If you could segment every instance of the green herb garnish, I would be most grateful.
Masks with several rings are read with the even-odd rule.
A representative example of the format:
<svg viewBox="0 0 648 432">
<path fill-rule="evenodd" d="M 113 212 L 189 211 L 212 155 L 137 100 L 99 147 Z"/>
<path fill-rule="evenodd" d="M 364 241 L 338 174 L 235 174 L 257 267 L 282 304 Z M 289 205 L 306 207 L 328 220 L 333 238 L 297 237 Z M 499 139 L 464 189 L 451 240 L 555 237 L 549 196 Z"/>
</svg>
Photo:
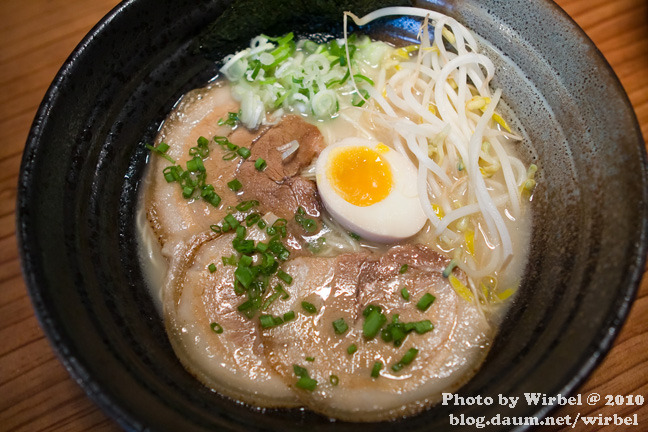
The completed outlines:
<svg viewBox="0 0 648 432">
<path fill-rule="evenodd" d="M 251 152 L 248 148 L 244 147 L 240 147 L 237 151 L 238 155 L 245 159 L 249 158 L 251 154 Z"/>
<path fill-rule="evenodd" d="M 167 152 L 170 147 L 169 145 L 163 142 L 162 142 L 157 146 L 155 147 L 149 144 L 145 144 L 146 147 L 151 151 L 156 153 L 164 158 L 168 161 L 175 165 L 176 161 L 168 155 L 167 156 Z"/>
<path fill-rule="evenodd" d="M 399 362 L 398 362 L 390 367 L 394 372 L 398 372 L 399 371 L 405 366 L 410 364 L 414 360 L 418 353 L 418 349 L 414 348 L 410 348 Z"/>
<path fill-rule="evenodd" d="M 228 115 L 227 119 L 223 119 L 223 118 L 219 119 L 218 124 L 220 126 L 224 125 L 235 126 L 238 124 L 239 120 L 240 112 L 229 112 Z"/>
<path fill-rule="evenodd" d="M 339 383 L 339 377 L 335 375 L 330 375 L 330 376 L 329 380 L 332 386 L 337 386 Z"/>
<path fill-rule="evenodd" d="M 424 311 L 426 311 L 432 304 L 435 300 L 435 298 L 432 294 L 428 293 L 425 293 L 418 302 L 416 306 L 419 310 Z"/>
<path fill-rule="evenodd" d="M 214 333 L 219 334 L 223 333 L 223 329 L 221 325 L 215 322 L 213 322 L 209 325 L 211 329 Z"/>
<path fill-rule="evenodd" d="M 348 326 L 342 317 L 332 322 L 334 330 L 336 334 L 341 334 L 345 333 L 348 329 Z"/>
<path fill-rule="evenodd" d="M 293 365 L 293 369 L 295 374 L 299 379 L 296 383 L 296 387 L 306 390 L 311 391 L 315 389 L 317 385 L 317 380 L 310 378 L 307 369 L 297 365 Z"/>
<path fill-rule="evenodd" d="M 235 192 L 239 191 L 242 187 L 242 186 L 241 182 L 237 179 L 234 179 L 227 183 L 227 184 L 230 189 Z"/>
<path fill-rule="evenodd" d="M 401 294 L 402 298 L 406 301 L 408 301 L 410 300 L 410 296 L 409 292 L 406 287 L 405 287 L 401 289 Z"/>
<path fill-rule="evenodd" d="M 267 166 L 267 165 L 266 161 L 262 158 L 257 158 L 255 162 L 255 168 L 259 171 L 263 171 Z"/>
<path fill-rule="evenodd" d="M 316 313 L 317 311 L 316 307 L 311 303 L 310 302 L 302 301 L 301 304 L 302 308 L 307 312 L 311 314 Z"/>
<path fill-rule="evenodd" d="M 383 366 L 383 363 L 380 361 L 376 361 L 373 366 L 371 372 L 371 377 L 374 378 L 378 378 L 380 374 L 380 372 Z"/>
<path fill-rule="evenodd" d="M 288 285 L 290 285 L 291 284 L 293 280 L 292 276 L 285 272 L 281 270 L 278 270 L 277 273 L 277 277 L 287 284 Z"/>
<path fill-rule="evenodd" d="M 381 328 L 387 320 L 386 316 L 381 312 L 380 306 L 368 305 L 363 312 L 365 319 L 363 326 L 363 334 L 366 339 L 371 339 L 377 335 Z"/>
</svg>

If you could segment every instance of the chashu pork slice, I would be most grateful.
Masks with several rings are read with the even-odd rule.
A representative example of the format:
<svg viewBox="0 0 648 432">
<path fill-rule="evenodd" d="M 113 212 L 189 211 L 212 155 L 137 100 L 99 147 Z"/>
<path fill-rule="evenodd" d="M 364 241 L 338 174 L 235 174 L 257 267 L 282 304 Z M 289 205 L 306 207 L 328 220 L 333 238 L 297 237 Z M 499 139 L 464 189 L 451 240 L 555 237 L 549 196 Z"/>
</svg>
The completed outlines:
<svg viewBox="0 0 648 432">
<path fill-rule="evenodd" d="M 288 407 L 299 405 L 296 395 L 267 362 L 257 319 L 251 321 L 236 309 L 245 298 L 234 293 L 234 266 L 224 266 L 221 257 L 233 254 L 232 234 L 218 236 L 212 232 L 194 236 L 187 244 L 179 245 L 172 260 L 164 295 L 164 314 L 167 333 L 176 354 L 187 370 L 207 386 L 228 397 L 254 405 L 266 407 Z M 213 273 L 208 268 L 211 263 L 215 263 L 216 269 Z"/>
<path fill-rule="evenodd" d="M 308 180 L 301 175 L 302 170 L 311 164 L 324 147 L 323 137 L 318 128 L 295 115 L 287 115 L 280 122 L 270 129 L 252 145 L 250 158 L 242 163 L 239 170 L 239 177 L 243 183 L 243 198 L 258 200 L 262 209 L 272 212 L 281 218 L 292 220 L 300 205 L 308 216 L 319 217 L 321 213 L 321 205 L 314 181 Z M 261 171 L 255 167 L 255 163 L 260 157 L 268 165 Z"/>
<path fill-rule="evenodd" d="M 450 261 L 424 246 L 394 246 L 384 255 L 351 254 L 339 256 L 321 264 L 329 269 L 327 278 L 314 280 L 300 259 L 291 260 L 285 267 L 294 280 L 289 287 L 290 297 L 286 302 L 274 302 L 268 313 L 278 316 L 290 310 L 298 312 L 296 319 L 263 331 L 263 344 L 268 361 L 296 392 L 304 405 L 317 412 L 346 421 L 377 421 L 415 413 L 439 400 L 442 392 L 454 392 L 474 374 L 485 356 L 493 335 L 489 325 L 476 306 L 460 298 L 441 274 Z M 390 324 L 396 313 L 400 322 L 431 321 L 435 329 L 422 334 L 410 332 L 400 347 L 382 340 L 380 334 L 368 340 L 363 334 L 364 310 L 369 305 L 380 306 Z M 309 378 L 317 380 L 314 390 L 298 388 L 295 365 L 307 369 Z M 402 360 L 410 348 L 418 349 L 416 358 L 397 372 L 391 368 Z M 415 305 L 426 292 L 437 298 L 427 310 L 422 311 Z M 333 322 L 342 318 L 349 328 L 341 334 L 336 333 Z M 370 376 L 376 361 L 383 365 L 377 378 Z M 304 301 L 315 305 L 316 313 L 310 313 L 302 307 Z M 401 293 L 403 287 L 407 288 L 411 299 L 406 302 Z M 358 350 L 349 355 L 348 348 L 354 344 Z M 404 263 L 409 267 L 401 274 Z M 460 279 L 465 279 L 463 275 L 455 274 Z"/>
<path fill-rule="evenodd" d="M 186 94 L 165 122 L 156 140 L 156 146 L 163 141 L 170 146 L 166 153 L 185 170 L 187 161 L 193 158 L 189 153 L 190 149 L 197 146 L 197 140 L 202 136 L 209 141 L 209 156 L 203 160 L 206 172 L 206 183 L 214 186 L 215 192 L 223 199 L 217 208 L 203 199 L 196 198 L 188 200 L 182 196 L 182 188 L 178 182 L 169 183 L 164 179 L 163 169 L 172 163 L 156 154 L 152 154 L 147 179 L 149 183 L 145 202 L 148 219 L 162 247 L 162 252 L 167 258 L 171 256 L 175 247 L 195 235 L 208 229 L 211 224 L 218 223 L 228 212 L 228 207 L 235 206 L 239 201 L 239 197 L 226 184 L 236 177 L 240 158 L 224 161 L 225 150 L 213 141 L 213 136 L 225 136 L 233 143 L 240 146 L 248 147 L 266 130 L 250 131 L 242 127 L 234 128 L 224 124 L 219 125 L 219 120 L 228 118 L 229 112 L 239 112 L 239 103 L 232 99 L 229 87 L 223 87 L 215 84 L 206 88 L 192 91 Z"/>
</svg>

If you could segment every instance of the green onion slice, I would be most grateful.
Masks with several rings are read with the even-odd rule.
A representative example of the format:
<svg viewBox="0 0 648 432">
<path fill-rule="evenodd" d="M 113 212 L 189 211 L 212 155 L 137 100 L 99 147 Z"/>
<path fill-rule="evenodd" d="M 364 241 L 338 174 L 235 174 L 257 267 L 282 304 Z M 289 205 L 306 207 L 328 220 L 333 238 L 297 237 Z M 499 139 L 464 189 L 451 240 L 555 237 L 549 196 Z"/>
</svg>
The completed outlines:
<svg viewBox="0 0 648 432">
<path fill-rule="evenodd" d="M 401 370 L 404 366 L 408 365 L 413 362 L 413 361 L 416 357 L 419 351 L 415 348 L 410 348 L 403 357 L 400 361 L 393 365 L 391 367 L 394 372 L 397 372 Z"/>
<path fill-rule="evenodd" d="M 306 301 L 302 301 L 301 304 L 302 308 L 307 312 L 312 314 L 317 312 L 317 310 L 315 306 L 311 303 Z"/>
<path fill-rule="evenodd" d="M 345 333 L 348 329 L 348 326 L 342 317 L 332 322 L 334 330 L 336 334 L 341 334 Z"/>
<path fill-rule="evenodd" d="M 277 273 L 277 277 L 283 281 L 288 285 L 292 285 L 291 284 L 293 280 L 292 276 L 282 270 L 279 270 Z"/>
<path fill-rule="evenodd" d="M 435 298 L 432 294 L 428 293 L 425 293 L 418 302 L 416 306 L 419 310 L 424 311 L 426 311 L 432 304 L 435 300 Z"/>
<path fill-rule="evenodd" d="M 223 329 L 221 325 L 215 322 L 213 322 L 209 325 L 211 329 L 214 333 L 219 334 L 223 333 Z"/>
<path fill-rule="evenodd" d="M 336 375 L 330 375 L 329 380 L 332 386 L 337 386 L 339 383 L 339 377 Z"/>
<path fill-rule="evenodd" d="M 240 190 L 242 187 L 242 186 L 241 182 L 237 179 L 234 179 L 227 183 L 227 184 L 230 189 L 235 192 Z"/>
<path fill-rule="evenodd" d="M 406 287 L 403 287 L 401 290 L 401 294 L 402 298 L 406 301 L 408 301 L 410 300 L 410 296 L 409 292 Z"/>
<path fill-rule="evenodd" d="M 383 366 L 383 363 L 380 361 L 376 361 L 373 366 L 371 372 L 371 377 L 374 378 L 378 378 L 380 374 L 380 372 Z"/>
<path fill-rule="evenodd" d="M 386 316 L 382 313 L 380 307 L 374 307 L 366 316 L 365 320 L 363 324 L 363 336 L 367 339 L 371 339 L 377 335 L 381 328 L 387 320 Z"/>
<path fill-rule="evenodd" d="M 242 158 L 246 159 L 250 157 L 251 153 L 251 152 L 248 148 L 244 147 L 240 147 L 237 151 L 237 152 Z"/>
</svg>

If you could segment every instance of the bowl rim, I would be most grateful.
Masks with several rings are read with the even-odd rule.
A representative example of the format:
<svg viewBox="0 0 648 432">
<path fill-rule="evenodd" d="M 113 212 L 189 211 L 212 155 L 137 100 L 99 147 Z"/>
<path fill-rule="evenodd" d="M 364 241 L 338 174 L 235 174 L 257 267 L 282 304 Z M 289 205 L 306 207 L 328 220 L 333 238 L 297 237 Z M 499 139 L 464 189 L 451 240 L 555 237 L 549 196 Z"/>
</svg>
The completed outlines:
<svg viewBox="0 0 648 432">
<path fill-rule="evenodd" d="M 35 270 L 39 267 L 29 246 L 33 241 L 29 228 L 27 210 L 29 202 L 27 191 L 31 180 L 32 168 L 36 160 L 42 134 L 51 109 L 56 103 L 59 96 L 59 90 L 74 67 L 92 47 L 96 37 L 104 31 L 115 20 L 139 0 L 122 0 L 94 25 L 73 50 L 61 66 L 47 90 L 34 117 L 23 152 L 19 174 L 17 193 L 16 214 L 17 240 L 22 273 L 26 283 L 27 291 L 35 311 L 36 318 L 52 349 L 71 377 L 94 403 L 109 417 L 115 421 L 125 430 L 143 430 L 141 422 L 124 409 L 119 401 L 115 401 L 105 393 L 86 367 L 69 353 L 67 335 L 51 315 L 44 300 Z"/>
</svg>

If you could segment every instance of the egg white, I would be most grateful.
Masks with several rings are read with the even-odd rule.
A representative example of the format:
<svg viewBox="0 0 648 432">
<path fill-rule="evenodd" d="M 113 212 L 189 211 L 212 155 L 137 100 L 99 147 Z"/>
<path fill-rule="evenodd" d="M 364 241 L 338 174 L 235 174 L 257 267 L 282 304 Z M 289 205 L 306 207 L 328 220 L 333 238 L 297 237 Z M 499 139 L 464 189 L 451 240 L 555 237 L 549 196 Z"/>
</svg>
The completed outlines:
<svg viewBox="0 0 648 432">
<path fill-rule="evenodd" d="M 372 241 L 384 243 L 391 243 L 406 239 L 419 232 L 425 224 L 427 219 L 421 206 L 416 186 L 417 171 L 414 165 L 407 158 L 391 148 L 383 145 L 377 150 L 379 142 L 362 138 L 353 137 L 344 139 L 328 146 L 321 153 L 316 164 L 316 180 L 318 189 L 325 208 L 336 221 L 345 228 L 361 237 Z M 390 166 L 393 181 L 391 190 L 385 199 L 365 207 L 357 206 L 348 202 L 336 192 L 327 174 L 331 161 L 331 154 L 333 150 L 344 146 L 353 147 L 365 147 L 378 151 L 380 158 Z"/>
</svg>

